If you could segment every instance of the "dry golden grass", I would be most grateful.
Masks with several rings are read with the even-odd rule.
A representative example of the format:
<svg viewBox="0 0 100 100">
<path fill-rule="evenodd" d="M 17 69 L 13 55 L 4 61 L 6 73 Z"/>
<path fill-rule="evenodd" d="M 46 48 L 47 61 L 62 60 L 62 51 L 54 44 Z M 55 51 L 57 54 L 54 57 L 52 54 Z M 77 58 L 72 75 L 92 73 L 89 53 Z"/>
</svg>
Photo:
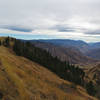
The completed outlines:
<svg viewBox="0 0 100 100">
<path fill-rule="evenodd" d="M 38 64 L 35 63 L 25 58 L 17 56 L 8 49 L 2 46 L 0 46 L 0 92 L 4 93 L 2 94 L 4 95 L 2 100 L 95 100 L 97 99 L 90 96 L 86 93 L 86 90 L 79 86 L 75 87 L 77 88 L 72 88 L 72 83 L 65 81 L 61 79 L 53 73 Z"/>
</svg>

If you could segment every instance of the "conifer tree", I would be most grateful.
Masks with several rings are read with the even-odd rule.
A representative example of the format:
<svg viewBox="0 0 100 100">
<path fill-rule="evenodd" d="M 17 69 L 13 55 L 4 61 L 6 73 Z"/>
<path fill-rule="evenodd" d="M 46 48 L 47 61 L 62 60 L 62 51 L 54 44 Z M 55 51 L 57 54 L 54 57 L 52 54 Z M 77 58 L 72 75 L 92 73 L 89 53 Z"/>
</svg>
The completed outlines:
<svg viewBox="0 0 100 100">
<path fill-rule="evenodd" d="M 0 41 L 0 47 L 2 44 L 0 39 Z"/>
<path fill-rule="evenodd" d="M 87 83 L 86 87 L 88 94 L 93 95 L 91 96 L 95 96 L 96 92 L 96 90 L 94 86 L 92 81 L 88 82 L 90 83 Z"/>
</svg>

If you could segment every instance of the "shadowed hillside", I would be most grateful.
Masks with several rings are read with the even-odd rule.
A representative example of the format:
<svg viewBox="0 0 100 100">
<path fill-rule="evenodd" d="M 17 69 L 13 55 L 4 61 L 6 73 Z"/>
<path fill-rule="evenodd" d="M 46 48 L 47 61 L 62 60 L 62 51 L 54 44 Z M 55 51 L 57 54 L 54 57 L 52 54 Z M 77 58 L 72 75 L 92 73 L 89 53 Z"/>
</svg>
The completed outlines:
<svg viewBox="0 0 100 100">
<path fill-rule="evenodd" d="M 95 59 L 100 60 L 100 45 L 99 48 L 93 49 L 87 52 L 86 51 L 86 55 L 90 57 Z"/>
<path fill-rule="evenodd" d="M 29 40 L 32 42 L 36 41 L 39 42 L 50 43 L 55 45 L 58 46 L 66 47 L 66 48 L 70 47 L 79 49 L 82 53 L 84 53 L 88 51 L 89 49 L 89 44 L 85 42 L 80 40 L 76 40 L 64 39 L 50 39 L 48 40 Z"/>
<path fill-rule="evenodd" d="M 51 55 L 55 57 L 57 56 L 57 57 L 63 61 L 68 61 L 73 64 L 78 64 L 82 65 L 93 64 L 98 61 L 86 56 L 75 47 L 69 47 L 65 46 L 67 47 L 52 44 L 43 42 L 37 42 L 39 41 L 36 42 L 32 42 L 35 46 L 46 50 L 49 52 L 50 52 Z"/>
<path fill-rule="evenodd" d="M 98 62 L 97 60 L 100 60 L 100 42 L 88 43 L 85 42 L 80 40 L 76 40 L 64 39 L 51 39 L 49 40 L 29 40 L 30 42 L 35 44 L 36 46 L 47 50 L 54 56 L 58 56 L 61 60 L 65 60 L 68 61 L 68 60 L 72 63 L 78 64 L 79 63 L 84 64 L 84 61 L 86 66 L 86 63 L 93 63 L 91 64 Z"/>
</svg>

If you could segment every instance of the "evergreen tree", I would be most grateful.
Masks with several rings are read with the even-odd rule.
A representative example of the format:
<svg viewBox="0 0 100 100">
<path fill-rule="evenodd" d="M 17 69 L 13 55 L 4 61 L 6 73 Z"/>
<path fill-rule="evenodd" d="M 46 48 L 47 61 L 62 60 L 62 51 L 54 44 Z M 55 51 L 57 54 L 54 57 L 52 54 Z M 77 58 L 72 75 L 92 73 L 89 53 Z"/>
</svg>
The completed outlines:
<svg viewBox="0 0 100 100">
<path fill-rule="evenodd" d="M 5 39 L 3 42 L 3 45 L 7 47 L 10 47 L 10 40 L 9 36 L 6 38 Z"/>
<path fill-rule="evenodd" d="M 0 47 L 2 44 L 0 39 L 0 41 Z"/>
<path fill-rule="evenodd" d="M 88 94 L 93 95 L 91 96 L 95 96 L 96 92 L 96 90 L 94 86 L 92 81 L 88 82 L 90 83 L 87 83 L 86 87 Z"/>
</svg>

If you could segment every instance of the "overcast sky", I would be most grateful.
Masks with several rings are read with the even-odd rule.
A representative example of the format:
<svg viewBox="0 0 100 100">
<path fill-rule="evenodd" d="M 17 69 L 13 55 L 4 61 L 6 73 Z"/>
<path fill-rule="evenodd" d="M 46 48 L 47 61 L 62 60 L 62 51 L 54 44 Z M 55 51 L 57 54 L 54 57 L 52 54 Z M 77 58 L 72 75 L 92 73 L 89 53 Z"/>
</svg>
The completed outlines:
<svg viewBox="0 0 100 100">
<path fill-rule="evenodd" d="M 71 39 L 78 39 L 88 41 L 86 42 L 100 41 L 100 0 L 0 0 L 0 35 L 3 36 L 10 35 L 8 36 L 13 36 L 18 38 L 29 39 L 42 39 L 40 38 L 48 39 L 52 38 L 54 39 L 58 38 Z"/>
</svg>

